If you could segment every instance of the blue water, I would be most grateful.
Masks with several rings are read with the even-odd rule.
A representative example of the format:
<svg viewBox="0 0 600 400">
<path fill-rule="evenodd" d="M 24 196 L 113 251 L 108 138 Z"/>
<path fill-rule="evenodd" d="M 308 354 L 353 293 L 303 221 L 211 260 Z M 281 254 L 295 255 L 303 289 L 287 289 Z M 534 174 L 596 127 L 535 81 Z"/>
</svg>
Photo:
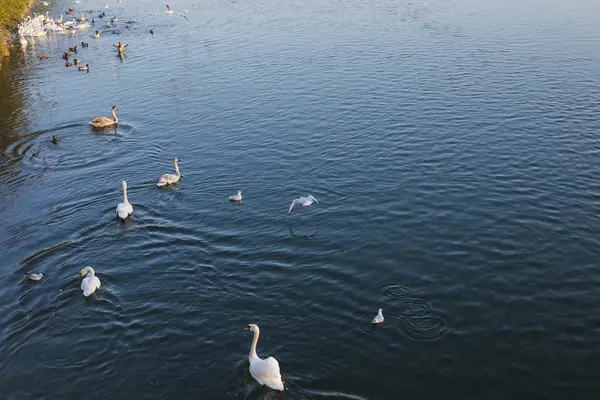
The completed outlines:
<svg viewBox="0 0 600 400">
<path fill-rule="evenodd" d="M 25 49 L 13 48 L 10 65 L 1 70 L 0 157 L 0 391 L 6 399 L 78 398 L 211 399 L 279 397 L 250 378 L 247 357 L 252 338 L 241 329 L 253 322 L 261 327 L 258 355 L 278 358 L 288 399 L 520 398 L 541 399 L 580 398 L 600 388 L 597 371 L 600 232 L 599 146 L 600 62 L 600 4 L 594 1 L 478 1 L 377 0 L 370 2 L 323 0 L 214 1 L 171 4 L 174 9 L 186 8 L 188 19 L 163 13 L 163 5 L 147 0 L 122 0 L 106 12 L 121 19 L 94 41 L 91 31 L 36 40 Z M 76 275 L 86 265 L 93 266 L 102 282 L 100 292 L 85 300 Z M 61 52 L 82 40 L 90 43 L 77 56 L 90 65 L 89 74 L 65 67 Z M 124 224 L 114 217 L 123 179 L 127 179 L 134 216 Z M 109 113 L 113 104 L 120 106 L 118 130 L 93 131 L 87 121 Z M 155 185 L 162 173 L 173 173 L 171 158 L 178 156 L 183 177 L 176 187 L 160 190 Z M 286 213 L 293 198 L 312 193 L 320 202 Z M 41 270 L 48 280 L 20 285 L 26 271 Z M 56 17 L 73 3 L 36 7 Z M 382 307 L 386 321 L 374 330 L 369 322 Z M 76 7 L 100 11 L 104 3 L 82 0 Z M 117 58 L 113 42 L 128 43 L 124 59 Z M 245 193 L 241 206 L 226 200 L 239 189 Z"/>
</svg>

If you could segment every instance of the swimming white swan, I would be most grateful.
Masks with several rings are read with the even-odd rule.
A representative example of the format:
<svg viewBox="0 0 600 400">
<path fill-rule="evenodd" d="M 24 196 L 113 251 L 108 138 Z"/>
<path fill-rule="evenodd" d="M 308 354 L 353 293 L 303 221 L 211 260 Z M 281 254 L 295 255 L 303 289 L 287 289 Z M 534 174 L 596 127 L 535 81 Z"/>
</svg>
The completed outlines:
<svg viewBox="0 0 600 400">
<path fill-rule="evenodd" d="M 382 308 L 378 309 L 378 313 L 377 314 L 372 321 L 373 325 L 374 324 L 382 323 L 384 320 L 384 318 L 382 314 Z"/>
<path fill-rule="evenodd" d="M 158 183 L 157 182 L 157 186 L 162 187 L 167 186 L 165 185 L 173 184 L 178 182 L 181 176 L 178 166 L 178 158 L 174 158 L 173 161 L 174 166 L 176 171 L 176 175 L 170 174 L 165 174 L 161 176 Z"/>
<path fill-rule="evenodd" d="M 256 352 L 256 348 L 260 332 L 259 327 L 253 323 L 244 328 L 244 331 L 252 331 L 254 334 L 253 340 L 250 351 L 249 358 L 250 366 L 249 370 L 254 379 L 258 381 L 260 384 L 276 390 L 284 390 L 279 364 L 275 358 L 271 357 L 264 359 L 259 358 Z"/>
<path fill-rule="evenodd" d="M 242 199 L 242 191 L 238 191 L 237 194 L 228 197 L 232 201 L 241 201 Z"/>
<path fill-rule="evenodd" d="M 41 272 L 37 271 L 33 271 L 31 272 L 26 272 L 25 274 L 27 279 L 35 281 L 39 281 L 42 280 L 43 276 L 43 275 Z"/>
<path fill-rule="evenodd" d="M 293 201 L 290 206 L 288 213 L 291 213 L 297 204 L 302 204 L 302 206 L 308 206 L 312 205 L 315 200 L 318 204 L 318 200 L 311 195 L 306 196 L 308 197 L 300 197 L 294 200 Z"/>
<path fill-rule="evenodd" d="M 83 278 L 81 285 L 81 289 L 85 297 L 87 297 L 93 293 L 101 287 L 101 283 L 98 277 L 95 276 L 95 272 L 92 267 L 88 266 L 82 269 L 79 273 L 79 278 Z"/>
<path fill-rule="evenodd" d="M 19 35 L 19 39 L 21 46 L 25 47 L 25 45 L 26 47 L 28 43 L 27 40 L 23 37 L 25 36 Z"/>
<path fill-rule="evenodd" d="M 116 210 L 117 216 L 122 219 L 126 219 L 127 217 L 133 213 L 133 209 L 132 205 L 128 202 L 127 193 L 127 185 L 125 180 L 122 181 L 123 193 L 123 202 L 118 204 Z"/>
<path fill-rule="evenodd" d="M 89 124 L 93 125 L 94 127 L 99 128 L 113 125 L 114 124 L 118 124 L 118 119 L 116 115 L 116 110 L 119 110 L 118 106 L 113 106 L 111 110 L 113 118 L 114 119 L 111 119 L 107 117 L 102 116 L 95 119 L 89 122 Z"/>
</svg>

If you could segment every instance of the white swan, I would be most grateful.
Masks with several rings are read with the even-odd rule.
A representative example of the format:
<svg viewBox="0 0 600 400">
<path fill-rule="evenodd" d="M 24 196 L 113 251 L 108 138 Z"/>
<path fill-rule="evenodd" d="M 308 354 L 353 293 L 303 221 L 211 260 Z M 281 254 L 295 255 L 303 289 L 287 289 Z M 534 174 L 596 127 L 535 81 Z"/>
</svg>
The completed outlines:
<svg viewBox="0 0 600 400">
<path fill-rule="evenodd" d="M 178 158 L 174 158 L 173 161 L 174 166 L 176 171 L 176 175 L 170 174 L 165 174 L 161 176 L 158 183 L 157 182 L 157 186 L 162 187 L 167 186 L 165 185 L 173 184 L 178 182 L 181 176 L 178 166 Z"/>
<path fill-rule="evenodd" d="M 382 308 L 378 309 L 378 313 L 377 314 L 372 321 L 373 324 L 383 323 L 384 319 L 382 312 Z"/>
<path fill-rule="evenodd" d="M 101 287 L 101 283 L 98 277 L 95 276 L 95 272 L 92 267 L 88 266 L 82 269 L 79 273 L 79 278 L 83 278 L 81 285 L 81 289 L 85 297 L 87 297 L 93 293 Z"/>
<path fill-rule="evenodd" d="M 253 340 L 250 351 L 249 358 L 250 366 L 249 370 L 254 379 L 261 384 L 273 389 L 282 391 L 284 388 L 280 371 L 279 363 L 275 358 L 271 357 L 264 359 L 259 358 L 256 352 L 256 348 L 260 332 L 259 327 L 253 323 L 244 328 L 244 331 L 252 331 L 254 334 Z"/>
<path fill-rule="evenodd" d="M 126 219 L 127 217 L 133 213 L 133 209 L 132 205 L 128 202 L 127 193 L 127 185 L 125 180 L 122 181 L 123 193 L 123 202 L 118 204 L 116 210 L 117 216 L 122 219 Z"/>
<path fill-rule="evenodd" d="M 19 39 L 21 46 L 26 47 L 28 43 L 26 39 L 25 39 L 23 35 L 19 35 Z"/>
<path fill-rule="evenodd" d="M 242 196 L 242 191 L 238 191 L 237 194 L 228 197 L 232 201 L 241 201 L 243 197 Z"/>
</svg>

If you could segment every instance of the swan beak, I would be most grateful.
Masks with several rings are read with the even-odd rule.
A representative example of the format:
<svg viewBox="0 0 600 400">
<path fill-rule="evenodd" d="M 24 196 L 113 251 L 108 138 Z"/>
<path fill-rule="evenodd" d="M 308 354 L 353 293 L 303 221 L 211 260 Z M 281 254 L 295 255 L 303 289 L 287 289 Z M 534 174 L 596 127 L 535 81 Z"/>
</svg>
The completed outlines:
<svg viewBox="0 0 600 400">
<path fill-rule="evenodd" d="M 248 331 L 251 329 L 249 328 L 251 327 L 247 326 L 243 328 L 244 331 Z"/>
</svg>

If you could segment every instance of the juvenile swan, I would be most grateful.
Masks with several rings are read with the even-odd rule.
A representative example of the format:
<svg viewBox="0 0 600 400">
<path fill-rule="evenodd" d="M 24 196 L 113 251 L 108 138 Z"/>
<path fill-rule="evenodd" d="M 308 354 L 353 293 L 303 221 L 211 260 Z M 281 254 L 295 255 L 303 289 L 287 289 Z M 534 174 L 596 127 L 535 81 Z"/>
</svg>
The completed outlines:
<svg viewBox="0 0 600 400">
<path fill-rule="evenodd" d="M 282 391 L 284 388 L 280 371 L 279 363 L 275 358 L 271 357 L 264 359 L 259 358 L 256 352 L 256 348 L 260 332 L 259 327 L 253 323 L 244 328 L 244 331 L 250 331 L 254 332 L 253 340 L 250 351 L 249 358 L 250 366 L 249 370 L 254 379 L 261 384 L 273 389 Z"/>
<path fill-rule="evenodd" d="M 117 216 L 123 220 L 133 213 L 133 209 L 132 205 L 128 202 L 127 193 L 127 185 L 125 180 L 122 181 L 123 193 L 123 202 L 118 204 L 116 210 Z"/>
<path fill-rule="evenodd" d="M 93 293 L 101 287 L 101 283 L 98 277 L 95 276 L 95 272 L 92 267 L 88 266 L 82 269 L 79 273 L 79 278 L 83 278 L 81 285 L 81 289 L 85 297 L 87 297 Z"/>
<path fill-rule="evenodd" d="M 173 161 L 174 166 L 176 171 L 176 175 L 170 174 L 165 174 L 161 176 L 158 183 L 157 182 L 157 186 L 162 187 L 167 186 L 165 185 L 173 184 L 178 182 L 181 176 L 178 166 L 178 158 L 174 158 Z"/>
<path fill-rule="evenodd" d="M 111 111 L 112 111 L 113 120 L 107 117 L 102 116 L 95 119 L 89 122 L 89 124 L 93 125 L 95 127 L 103 127 L 110 126 L 116 124 L 118 124 L 118 119 L 116 115 L 116 110 L 119 110 L 118 106 L 113 106 Z"/>
</svg>

